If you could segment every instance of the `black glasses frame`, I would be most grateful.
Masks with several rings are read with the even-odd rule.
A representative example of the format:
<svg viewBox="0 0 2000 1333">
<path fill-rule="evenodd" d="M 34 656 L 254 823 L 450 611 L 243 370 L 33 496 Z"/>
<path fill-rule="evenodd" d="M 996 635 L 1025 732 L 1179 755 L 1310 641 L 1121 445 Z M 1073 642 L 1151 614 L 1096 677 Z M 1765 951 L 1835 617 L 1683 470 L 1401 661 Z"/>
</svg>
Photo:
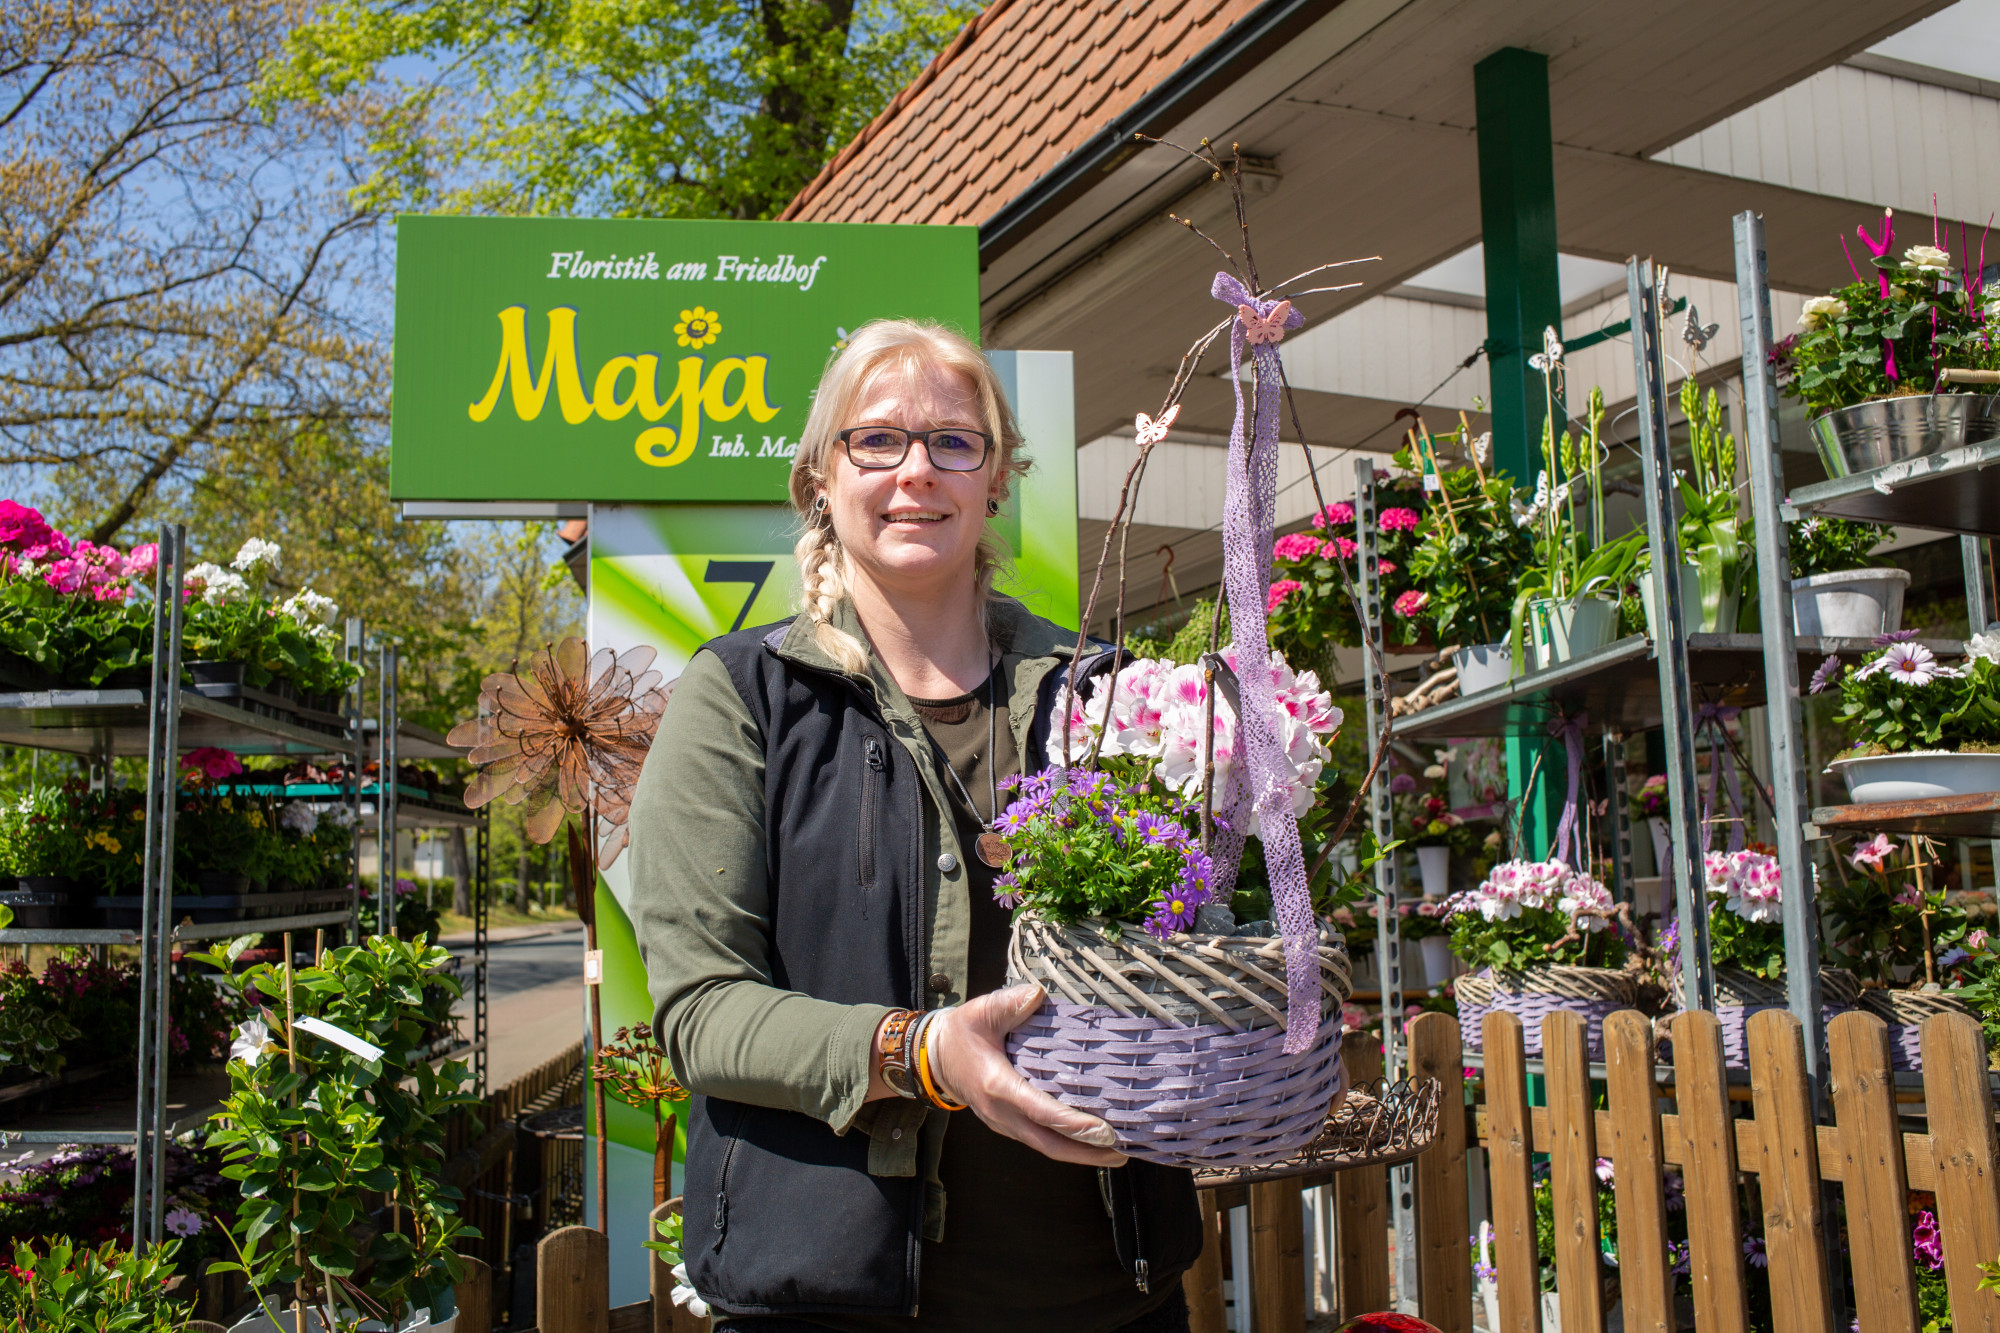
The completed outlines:
<svg viewBox="0 0 2000 1333">
<path fill-rule="evenodd" d="M 940 428 L 918 432 L 892 426 L 858 426 L 842 429 L 836 433 L 851 463 L 859 470 L 892 470 L 901 466 L 906 459 L 911 445 L 921 440 L 932 466 L 938 470 L 959 473 L 977 472 L 982 468 L 992 448 L 993 437 L 988 433 L 967 428 Z M 892 463 L 863 463 L 854 457 L 850 436 L 865 432 L 893 432 L 904 436 L 904 447 Z M 932 449 L 933 439 L 943 435 L 970 436 L 978 438 L 982 445 L 978 461 L 972 468 L 951 468 L 941 465 Z"/>
</svg>

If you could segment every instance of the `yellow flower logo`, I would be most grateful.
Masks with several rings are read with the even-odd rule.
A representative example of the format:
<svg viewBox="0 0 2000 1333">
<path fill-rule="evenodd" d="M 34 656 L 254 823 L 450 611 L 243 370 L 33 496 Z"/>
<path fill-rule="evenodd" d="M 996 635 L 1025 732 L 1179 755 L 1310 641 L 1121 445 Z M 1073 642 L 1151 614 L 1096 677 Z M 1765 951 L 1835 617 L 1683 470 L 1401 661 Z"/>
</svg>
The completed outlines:
<svg viewBox="0 0 2000 1333">
<path fill-rule="evenodd" d="M 681 311 L 680 321 L 674 326 L 679 346 L 700 349 L 714 342 L 721 331 L 719 316 L 701 306 L 697 306 L 692 309 Z"/>
</svg>

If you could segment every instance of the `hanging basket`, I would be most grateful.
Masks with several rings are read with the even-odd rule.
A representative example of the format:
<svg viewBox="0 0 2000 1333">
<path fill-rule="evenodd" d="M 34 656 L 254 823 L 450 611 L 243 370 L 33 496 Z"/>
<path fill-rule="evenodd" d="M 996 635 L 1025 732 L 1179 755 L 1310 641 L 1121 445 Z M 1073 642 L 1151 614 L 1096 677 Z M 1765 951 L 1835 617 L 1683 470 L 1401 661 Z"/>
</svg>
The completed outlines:
<svg viewBox="0 0 2000 1333">
<path fill-rule="evenodd" d="M 1859 1007 L 1883 1019 L 1889 1028 L 1892 1070 L 1921 1072 L 1923 1065 L 1921 1046 L 1921 1024 L 1931 1016 L 1943 1013 L 1970 1013 L 1969 1007 L 1949 992 L 1918 989 L 1902 990 L 1871 988 L 1861 992 Z"/>
<path fill-rule="evenodd" d="M 1462 976 L 1456 979 L 1453 992 L 1457 1007 L 1463 1051 L 1471 1052 L 1483 1052 L 1483 1020 L 1492 1007 L 1495 985 L 1490 969 Z"/>
<path fill-rule="evenodd" d="M 1790 996 L 1782 979 L 1773 982 L 1737 968 L 1723 967 L 1715 970 L 1715 1012 L 1722 1033 L 1725 1067 L 1733 1069 L 1748 1069 L 1747 1022 L 1752 1016 L 1767 1009 L 1788 1009 Z M 1861 989 L 1852 974 L 1840 969 L 1822 967 L 1819 972 L 1822 1001 L 1822 1025 L 1854 1007 Z M 1677 976 L 1675 986 L 1675 1007 L 1685 1009 L 1686 1001 Z"/>
<path fill-rule="evenodd" d="M 1634 1006 L 1636 991 L 1631 973 L 1600 968 L 1547 965 L 1518 971 L 1496 969 L 1492 974 L 1494 989 L 1491 1010 L 1514 1014 L 1522 1022 L 1525 1054 L 1535 1056 L 1542 1053 L 1541 1028 L 1543 1018 L 1554 1012 L 1573 1012 L 1586 1020 L 1588 1049 L 1592 1060 L 1603 1060 L 1603 1022 L 1611 1013 Z"/>
<path fill-rule="evenodd" d="M 1036 1088 L 1110 1123 L 1127 1155 L 1171 1165 L 1198 1167 L 1247 1167 L 1280 1164 L 1318 1139 L 1347 1090 L 1340 1054 L 1341 1008 L 1351 992 L 1349 962 L 1342 942 L 1322 931 L 1319 944 L 1320 1020 L 1314 1042 L 1300 1055 L 1284 1055 L 1287 992 L 1283 942 L 1275 937 L 1176 935 L 1164 942 L 1128 926 L 1115 939 L 1091 923 L 1057 926 L 1026 914 L 1016 921 L 1009 949 L 1009 983 L 1038 982 L 1050 997 L 1038 1012 L 1008 1037 L 1007 1050 L 1017 1072 Z"/>
</svg>

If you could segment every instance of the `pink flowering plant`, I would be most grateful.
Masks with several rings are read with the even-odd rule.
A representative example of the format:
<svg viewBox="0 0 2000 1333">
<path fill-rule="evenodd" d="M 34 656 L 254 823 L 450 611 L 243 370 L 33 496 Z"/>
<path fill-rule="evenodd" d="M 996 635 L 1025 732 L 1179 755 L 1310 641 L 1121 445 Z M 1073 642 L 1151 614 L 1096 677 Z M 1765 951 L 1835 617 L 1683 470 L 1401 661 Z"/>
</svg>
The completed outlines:
<svg viewBox="0 0 2000 1333">
<path fill-rule="evenodd" d="M 1847 672 L 1832 658 L 1814 675 L 1809 688 L 1817 693 L 1837 683 L 1842 697 L 1837 718 L 1847 726 L 1857 754 L 1868 755 L 1928 751 L 2000 752 L 2000 636 L 1975 635 L 1966 658 L 1953 665 L 1940 660 L 1908 630 L 1877 639 L 1878 648 L 1857 668 Z"/>
<path fill-rule="evenodd" d="M 1617 928 L 1621 912 L 1604 885 L 1593 876 L 1560 860 L 1538 862 L 1516 859 L 1497 864 L 1478 886 L 1450 898 L 1453 952 L 1473 965 L 1518 970 L 1544 965 L 1617 967 L 1624 963 L 1627 951 L 1624 933 Z"/>
<path fill-rule="evenodd" d="M 1294 661 L 1320 660 L 1332 645 L 1358 646 L 1362 639 L 1353 594 L 1358 546 L 1357 517 L 1353 503 L 1339 500 L 1313 516 L 1308 529 L 1279 537 L 1274 545 L 1269 614 L 1270 640 Z M 1385 609 L 1385 640 L 1391 644 L 1410 645 L 1425 637 L 1429 622 L 1423 614 L 1423 591 L 1410 564 L 1419 544 L 1426 499 L 1419 479 L 1378 472 L 1376 527 L 1380 596 Z"/>
<path fill-rule="evenodd" d="M 1434 438 L 1433 451 L 1455 447 L 1469 460 L 1465 466 L 1439 468 L 1437 491 L 1429 493 L 1417 545 L 1410 558 L 1410 570 L 1422 603 L 1413 609 L 1425 616 L 1439 644 L 1479 645 L 1501 642 L 1509 626 L 1515 583 L 1535 558 L 1530 532 L 1514 520 L 1517 486 L 1505 473 L 1487 470 L 1491 447 L 1490 435 L 1464 440 L 1462 431 Z M 1399 466 L 1417 467 L 1417 458 L 1407 446 L 1395 456 Z"/>
<path fill-rule="evenodd" d="M 1704 879 L 1709 908 L 1709 928 L 1712 958 L 1718 966 L 1733 967 L 1770 981 L 1784 976 L 1784 947 L 1782 917 L 1782 884 L 1778 860 L 1767 851 L 1753 846 L 1733 853 L 1707 852 L 1704 861 Z"/>
<path fill-rule="evenodd" d="M 1843 854 L 1834 874 L 1821 876 L 1818 900 L 1829 960 L 1871 983 L 1889 985 L 1935 981 L 1948 987 L 1985 968 L 1987 933 L 1974 930 L 1963 904 L 1952 901 L 1941 885 L 1941 867 L 1921 838 L 1899 841 L 1881 833 L 1866 840 L 1858 840 Z"/>
<path fill-rule="evenodd" d="M 1671 812 L 1666 790 L 1666 776 L 1662 774 L 1648 776 L 1630 799 L 1631 816 L 1636 819 L 1665 818 Z"/>
</svg>

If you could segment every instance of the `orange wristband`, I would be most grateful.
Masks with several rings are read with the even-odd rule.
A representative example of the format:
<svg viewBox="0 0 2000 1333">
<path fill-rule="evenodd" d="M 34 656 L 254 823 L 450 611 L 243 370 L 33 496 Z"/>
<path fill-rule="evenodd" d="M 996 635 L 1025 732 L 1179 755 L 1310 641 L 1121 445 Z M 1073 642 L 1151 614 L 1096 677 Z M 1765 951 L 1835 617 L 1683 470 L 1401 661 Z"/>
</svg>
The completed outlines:
<svg viewBox="0 0 2000 1333">
<path fill-rule="evenodd" d="M 924 1022 L 917 1035 L 917 1054 L 916 1065 L 924 1100 L 936 1107 L 948 1111 L 958 1111 L 968 1109 L 967 1104 L 951 1102 L 942 1095 L 932 1075 L 928 1057 L 928 1039 L 930 1023 Z"/>
</svg>

